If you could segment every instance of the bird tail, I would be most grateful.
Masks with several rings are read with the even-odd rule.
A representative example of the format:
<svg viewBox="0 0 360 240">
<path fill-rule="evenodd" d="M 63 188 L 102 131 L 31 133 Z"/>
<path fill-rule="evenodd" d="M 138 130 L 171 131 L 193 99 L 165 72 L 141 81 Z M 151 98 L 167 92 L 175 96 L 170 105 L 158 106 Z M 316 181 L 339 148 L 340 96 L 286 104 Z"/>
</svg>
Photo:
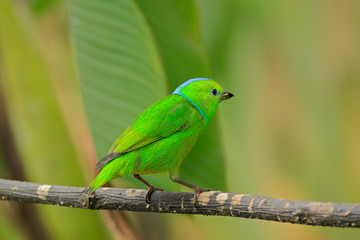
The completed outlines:
<svg viewBox="0 0 360 240">
<path fill-rule="evenodd" d="M 93 192 L 104 184 L 109 181 L 117 175 L 118 175 L 119 169 L 117 165 L 118 164 L 107 164 L 100 172 L 92 182 L 82 193 L 89 194 Z"/>
<path fill-rule="evenodd" d="M 107 182 L 107 181 L 100 178 L 99 177 L 100 173 L 86 189 L 84 189 L 82 193 L 87 194 L 89 194 L 93 192 L 98 188 Z"/>
</svg>

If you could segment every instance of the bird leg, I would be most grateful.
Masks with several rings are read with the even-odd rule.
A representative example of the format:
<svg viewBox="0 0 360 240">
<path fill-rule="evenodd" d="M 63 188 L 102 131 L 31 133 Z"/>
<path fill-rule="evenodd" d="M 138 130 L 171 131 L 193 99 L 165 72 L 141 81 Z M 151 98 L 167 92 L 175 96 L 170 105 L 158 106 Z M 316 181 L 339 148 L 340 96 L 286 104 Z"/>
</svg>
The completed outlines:
<svg viewBox="0 0 360 240">
<path fill-rule="evenodd" d="M 197 205 L 196 204 L 200 193 L 205 192 L 210 191 L 210 189 L 202 189 L 199 187 L 186 182 L 176 178 L 174 174 L 170 174 L 169 177 L 173 182 L 181 184 L 194 190 L 194 199 L 195 207 L 197 207 Z"/>
<path fill-rule="evenodd" d="M 146 185 L 148 189 L 145 196 L 145 199 L 147 203 L 150 203 L 150 199 L 151 195 L 154 191 L 162 191 L 164 190 L 156 187 L 155 187 L 144 179 L 138 174 L 133 174 L 134 177 L 139 180 Z"/>
</svg>

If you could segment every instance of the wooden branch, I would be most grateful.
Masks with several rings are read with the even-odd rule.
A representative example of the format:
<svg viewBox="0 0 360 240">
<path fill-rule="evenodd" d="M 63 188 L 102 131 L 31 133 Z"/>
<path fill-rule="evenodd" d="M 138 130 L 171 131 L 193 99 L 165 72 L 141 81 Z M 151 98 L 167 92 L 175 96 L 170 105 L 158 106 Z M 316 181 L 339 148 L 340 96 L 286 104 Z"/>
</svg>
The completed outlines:
<svg viewBox="0 0 360 240">
<path fill-rule="evenodd" d="M 85 195 L 81 193 L 85 188 L 40 184 L 0 179 L 0 200 L 7 200 L 32 203 L 37 203 L 88 209 L 97 210 L 105 209 L 112 210 L 169 213 L 194 214 L 241 217 L 309 225 L 340 227 L 345 227 L 360 228 L 360 204 L 337 203 L 327 202 L 296 201 L 241 194 L 237 194 L 225 192 L 211 191 L 200 194 L 196 208 L 194 204 L 194 194 L 187 192 L 163 192 L 157 191 L 152 194 L 151 203 L 147 204 L 144 199 L 146 190 L 134 189 L 103 188 L 97 189 L 94 195 Z"/>
</svg>

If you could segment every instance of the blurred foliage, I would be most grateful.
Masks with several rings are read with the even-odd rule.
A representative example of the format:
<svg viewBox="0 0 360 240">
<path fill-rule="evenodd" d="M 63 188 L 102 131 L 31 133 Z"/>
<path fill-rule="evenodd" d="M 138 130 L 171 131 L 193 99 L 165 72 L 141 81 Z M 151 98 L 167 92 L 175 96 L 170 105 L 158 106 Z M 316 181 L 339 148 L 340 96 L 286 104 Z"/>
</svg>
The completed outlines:
<svg viewBox="0 0 360 240">
<path fill-rule="evenodd" d="M 206 1 L 199 1 L 205 41 L 216 67 L 216 79 L 224 80 L 228 89 L 234 90 L 236 96 L 233 100 L 236 105 L 224 104 L 220 110 L 223 140 L 227 162 L 227 174 L 230 191 L 241 192 L 292 199 L 330 201 L 359 202 L 360 194 L 356 189 L 359 182 L 360 152 L 359 122 L 360 118 L 360 80 L 359 15 L 360 5 L 358 1 L 280 1 L 276 0 L 242 1 Z M 229 227 L 246 238 L 269 239 L 329 239 L 356 238 L 359 234 L 354 230 L 311 228 L 270 223 L 249 223 L 238 225 L 235 221 L 228 220 Z"/>
<path fill-rule="evenodd" d="M 30 0 L 30 7 L 31 7 L 33 12 L 37 14 L 47 13 L 45 12 L 49 10 L 49 9 L 54 3 L 57 0 Z"/>
<path fill-rule="evenodd" d="M 64 2 L 57 0 L 22 2 L 2 0 L 0 6 L 0 84 L 7 108 L 7 116 L 28 181 L 84 186 L 89 183 L 96 157 L 87 121 L 88 117 L 98 157 L 102 157 L 114 139 L 142 109 L 166 94 L 187 78 L 209 75 L 237 96 L 221 106 L 218 115 L 220 121 L 215 120 L 188 160 L 197 159 L 183 163 L 184 178 L 207 185 L 222 178 L 221 147 L 225 156 L 226 182 L 230 191 L 291 199 L 348 202 L 358 202 L 360 198 L 358 189 L 360 162 L 360 45 L 360 3 L 356 0 L 332 1 L 230 0 L 164 1 L 109 1 L 105 3 L 69 0 L 69 12 L 74 48 L 70 47 L 69 27 Z M 136 229 L 149 238 L 196 239 L 240 238 L 249 239 L 358 239 L 358 230 L 311 227 L 235 218 L 168 215 L 141 213 L 130 215 Z M 45 225 L 53 239 L 111 239 L 110 233 L 115 234 L 110 225 L 109 230 L 98 212 L 48 206 L 36 206 Z M 14 215 L 8 204 L 0 202 L 0 239 L 23 239 L 25 234 L 14 230 L 19 229 L 17 221 L 5 221 Z M 85 116 L 75 70 L 75 65 L 78 71 L 88 110 Z M 204 163 L 204 158 L 219 159 L 200 171 L 198 163 Z M 118 186 L 124 186 L 124 180 L 114 180 Z M 216 188 L 221 188 L 225 181 L 220 180 Z M 3 176 L 7 169 L 1 168 L 0 172 Z M 77 66 L 72 59 L 75 51 Z M 155 177 L 154 182 L 164 179 Z M 0 161 L 7 161 L 1 155 Z"/>
<path fill-rule="evenodd" d="M 2 68 L 1 85 L 7 107 L 7 114 L 21 160 L 28 180 L 50 184 L 81 185 L 85 184 L 75 150 L 64 122 L 54 89 L 53 83 L 42 52 L 46 50 L 37 45 L 41 37 L 34 20 L 25 9 L 16 13 L 11 2 L 7 1 L 0 1 L 0 47 Z M 83 238 L 89 238 L 94 236 L 103 237 L 108 235 L 96 229 L 104 228 L 99 213 L 93 214 L 87 211 L 64 208 L 64 209 L 46 206 L 38 206 L 40 213 L 44 220 L 44 225 L 48 228 L 48 232 L 53 234 L 55 239 L 68 239 L 72 237 Z M 72 221 L 66 221 L 62 219 L 72 219 Z M 55 43 L 50 49 L 56 48 Z M 26 28 L 29 24 L 33 28 Z"/>
</svg>

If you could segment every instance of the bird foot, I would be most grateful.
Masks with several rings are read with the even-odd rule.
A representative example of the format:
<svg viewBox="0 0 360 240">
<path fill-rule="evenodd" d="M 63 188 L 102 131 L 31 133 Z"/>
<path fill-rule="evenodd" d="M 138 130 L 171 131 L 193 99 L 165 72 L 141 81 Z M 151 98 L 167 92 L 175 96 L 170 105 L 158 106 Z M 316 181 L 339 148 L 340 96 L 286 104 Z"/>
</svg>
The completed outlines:
<svg viewBox="0 0 360 240">
<path fill-rule="evenodd" d="M 201 193 L 210 191 L 210 189 L 206 189 L 196 188 L 194 192 L 194 204 L 197 209 L 199 206 L 197 204 L 199 196 Z"/>
<path fill-rule="evenodd" d="M 159 188 L 152 186 L 154 185 L 150 185 L 150 187 L 148 187 L 148 189 L 145 195 L 145 199 L 147 203 L 150 203 L 150 199 L 151 195 L 154 191 L 162 191 L 164 190 Z"/>
</svg>

